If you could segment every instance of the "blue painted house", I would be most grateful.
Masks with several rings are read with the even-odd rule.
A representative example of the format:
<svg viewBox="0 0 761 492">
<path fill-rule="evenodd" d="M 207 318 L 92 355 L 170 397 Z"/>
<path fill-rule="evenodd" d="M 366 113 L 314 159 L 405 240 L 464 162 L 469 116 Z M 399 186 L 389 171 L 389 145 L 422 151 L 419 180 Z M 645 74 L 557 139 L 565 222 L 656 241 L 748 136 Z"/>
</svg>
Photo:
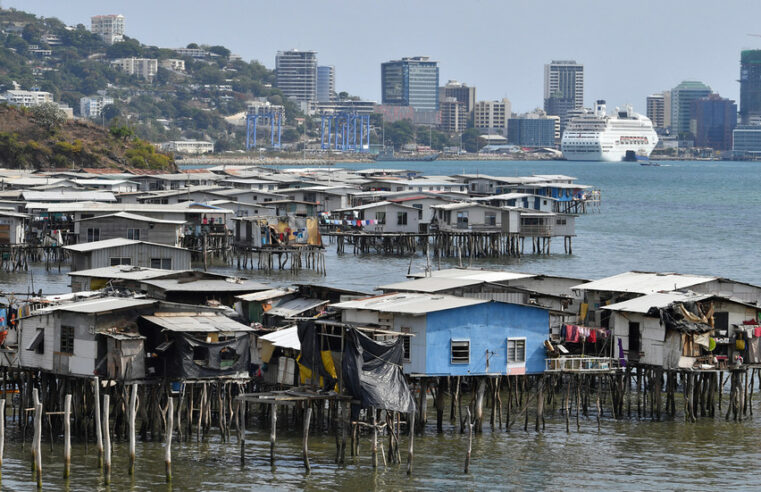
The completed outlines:
<svg viewBox="0 0 761 492">
<path fill-rule="evenodd" d="M 332 306 L 341 310 L 342 321 L 360 326 L 372 326 L 411 335 L 405 338 L 404 373 L 417 376 L 453 376 L 539 374 L 545 370 L 545 350 L 542 342 L 550 337 L 550 311 L 546 308 L 478 299 L 418 293 L 396 293 L 339 303 Z"/>
</svg>

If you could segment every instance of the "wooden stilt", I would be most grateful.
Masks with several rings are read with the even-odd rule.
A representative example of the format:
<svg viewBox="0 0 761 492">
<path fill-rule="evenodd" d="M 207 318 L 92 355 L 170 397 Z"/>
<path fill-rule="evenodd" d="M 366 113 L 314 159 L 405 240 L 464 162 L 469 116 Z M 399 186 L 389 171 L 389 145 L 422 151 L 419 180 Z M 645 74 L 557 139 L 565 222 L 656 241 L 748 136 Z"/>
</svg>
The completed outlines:
<svg viewBox="0 0 761 492">
<path fill-rule="evenodd" d="M 64 471 L 63 476 L 66 480 L 70 475 L 71 455 L 71 424 L 70 420 L 72 397 L 71 393 L 65 396 L 64 407 L 64 461 Z"/>
<path fill-rule="evenodd" d="M 174 399 L 170 397 L 167 403 L 167 424 L 165 432 L 166 434 L 165 457 L 165 461 L 166 479 L 167 483 L 172 482 L 171 452 L 171 446 L 174 427 Z"/>
<path fill-rule="evenodd" d="M 308 441 L 310 422 L 312 413 L 312 409 L 311 405 L 307 400 L 306 404 L 306 408 L 304 413 L 303 434 L 303 442 L 302 451 L 304 464 L 306 472 L 309 473 L 311 472 L 311 467 L 309 462 L 308 449 Z"/>
<path fill-rule="evenodd" d="M 98 466 L 99 468 L 103 466 L 103 439 L 101 421 L 101 412 L 100 389 L 100 381 L 98 377 L 95 377 L 93 381 L 94 401 L 95 408 L 94 408 L 96 443 L 98 454 Z"/>
<path fill-rule="evenodd" d="M 134 476 L 136 455 L 136 448 L 135 423 L 137 407 L 137 385 L 132 383 L 131 388 L 128 411 L 128 420 L 129 458 L 128 473 Z"/>
<path fill-rule="evenodd" d="M 2 477 L 2 467 L 4 450 L 5 438 L 5 420 L 6 400 L 4 397 L 0 402 L 0 481 Z M 5 384 L 3 388 L 5 391 Z"/>
<path fill-rule="evenodd" d="M 107 393 L 103 397 L 102 419 L 104 444 L 104 476 L 105 484 L 109 486 L 111 479 L 111 447 L 110 428 L 109 419 L 110 397 Z"/>
<path fill-rule="evenodd" d="M 43 405 L 38 401 L 35 406 L 35 413 L 34 417 L 35 433 L 34 447 L 35 457 L 35 472 L 38 490 L 42 488 L 42 475 L 41 452 L 41 443 L 42 423 Z"/>
<path fill-rule="evenodd" d="M 273 467 L 275 463 L 275 455 L 274 453 L 275 449 L 276 435 L 277 415 L 277 404 L 272 403 L 271 408 L 271 419 L 270 426 L 271 424 L 270 435 L 270 463 Z"/>
<path fill-rule="evenodd" d="M 470 465 L 472 449 L 473 433 L 473 428 L 474 424 L 471 417 L 470 409 L 468 408 L 466 409 L 467 415 L 468 437 L 468 445 L 465 462 L 464 469 L 464 473 L 469 473 L 469 469 Z"/>
<path fill-rule="evenodd" d="M 414 436 L 415 416 L 415 412 L 414 410 L 408 414 L 409 424 L 409 439 L 408 458 L 407 475 L 411 475 L 412 470 L 413 466 L 414 448 Z"/>
</svg>

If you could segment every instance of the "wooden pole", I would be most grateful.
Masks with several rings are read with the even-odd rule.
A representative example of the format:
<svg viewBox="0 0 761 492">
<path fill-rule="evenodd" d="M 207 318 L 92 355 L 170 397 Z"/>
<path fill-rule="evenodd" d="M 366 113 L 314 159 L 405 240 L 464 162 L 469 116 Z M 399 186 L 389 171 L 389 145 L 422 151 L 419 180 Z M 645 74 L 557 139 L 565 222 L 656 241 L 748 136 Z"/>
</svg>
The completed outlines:
<svg viewBox="0 0 761 492">
<path fill-rule="evenodd" d="M 0 480 L 2 476 L 2 466 L 4 449 L 5 433 L 5 420 L 6 400 L 4 397 L 0 402 Z M 4 389 L 5 391 L 5 385 L 3 385 Z"/>
<path fill-rule="evenodd" d="M 303 444 L 302 449 L 304 465 L 307 473 L 311 473 L 311 467 L 309 462 L 308 451 L 308 440 L 310 423 L 312 411 L 311 405 L 307 400 L 306 404 L 306 408 L 304 413 L 303 432 Z"/>
<path fill-rule="evenodd" d="M 239 400 L 238 409 L 238 433 L 240 448 L 240 455 L 241 465 L 245 464 L 245 415 L 246 402 L 243 400 Z"/>
<path fill-rule="evenodd" d="M 105 484 L 109 486 L 111 477 L 111 449 L 110 428 L 109 419 L 110 395 L 106 394 L 103 396 L 102 421 L 103 430 L 104 464 L 104 468 Z"/>
<path fill-rule="evenodd" d="M 165 456 L 166 476 L 166 480 L 168 483 L 172 481 L 171 458 L 171 447 L 174 424 L 174 399 L 170 397 L 168 400 L 167 419 L 166 436 Z"/>
<path fill-rule="evenodd" d="M 136 431 L 135 426 L 137 398 L 137 384 L 133 383 L 131 386 L 131 390 L 129 403 L 128 414 L 129 438 L 129 464 L 128 471 L 129 475 L 134 475 L 136 455 L 136 438 L 135 433 Z"/>
<path fill-rule="evenodd" d="M 472 450 L 473 430 L 474 425 L 471 418 L 470 407 L 466 408 L 467 415 L 468 437 L 468 446 L 466 454 L 465 464 L 464 469 L 464 473 L 469 473 L 469 469 L 471 457 Z"/>
<path fill-rule="evenodd" d="M 35 456 L 35 469 L 38 489 L 42 489 L 42 475 L 41 452 L 42 417 L 43 409 L 42 403 L 38 402 L 35 406 L 35 415 L 34 419 L 35 425 L 35 440 L 34 444 Z"/>
<path fill-rule="evenodd" d="M 415 410 L 414 410 L 409 413 L 409 439 L 408 460 L 407 475 L 411 475 L 413 464 L 413 460 L 414 454 L 413 450 L 414 444 L 414 440 Z"/>
<path fill-rule="evenodd" d="M 103 453 L 104 455 L 101 421 L 101 413 L 100 390 L 100 382 L 98 377 L 95 377 L 93 382 L 94 396 L 94 401 L 95 407 L 94 412 L 95 420 L 96 442 L 98 453 L 98 468 L 102 467 L 103 463 Z"/>
<path fill-rule="evenodd" d="M 377 444 L 378 444 L 377 440 L 378 436 L 377 429 L 377 412 L 375 408 L 371 407 L 370 411 L 372 412 L 373 437 L 372 446 L 372 460 L 373 468 L 377 468 Z"/>
<path fill-rule="evenodd" d="M 70 439 L 71 435 L 70 420 L 72 397 L 71 393 L 65 396 L 64 411 L 64 471 L 63 475 L 65 479 L 70 476 L 71 455 L 71 444 Z"/>
<path fill-rule="evenodd" d="M 271 418 L 270 441 L 270 461 L 272 467 L 275 463 L 275 449 L 276 435 L 277 413 L 277 404 L 273 403 L 271 410 Z"/>
</svg>

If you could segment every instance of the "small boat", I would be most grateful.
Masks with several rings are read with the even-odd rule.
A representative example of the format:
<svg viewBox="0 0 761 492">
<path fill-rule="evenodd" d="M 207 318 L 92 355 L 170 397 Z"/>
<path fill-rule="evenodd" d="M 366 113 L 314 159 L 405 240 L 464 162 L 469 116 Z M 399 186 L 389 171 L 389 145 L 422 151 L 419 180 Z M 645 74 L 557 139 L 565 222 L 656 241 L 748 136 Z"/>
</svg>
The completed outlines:
<svg viewBox="0 0 761 492">
<path fill-rule="evenodd" d="M 642 161 L 640 163 L 641 166 L 657 167 L 661 167 L 661 164 L 656 162 Z"/>
</svg>

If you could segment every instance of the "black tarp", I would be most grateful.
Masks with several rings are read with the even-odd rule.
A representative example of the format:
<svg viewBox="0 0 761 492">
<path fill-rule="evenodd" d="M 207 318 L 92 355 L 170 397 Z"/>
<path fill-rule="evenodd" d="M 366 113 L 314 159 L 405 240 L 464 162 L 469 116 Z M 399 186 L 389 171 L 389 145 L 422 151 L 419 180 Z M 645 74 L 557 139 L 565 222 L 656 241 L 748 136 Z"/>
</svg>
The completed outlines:
<svg viewBox="0 0 761 492">
<path fill-rule="evenodd" d="M 321 349 L 315 324 L 313 320 L 300 320 L 297 325 L 297 331 L 301 347 L 298 362 L 303 366 L 312 371 L 312 373 L 318 375 L 323 378 L 325 388 L 333 388 L 337 382 L 325 368 L 322 360 Z M 324 349 L 329 350 L 329 346 Z"/>
<path fill-rule="evenodd" d="M 166 358 L 166 376 L 171 377 L 196 378 L 202 378 L 222 376 L 248 372 L 250 360 L 250 335 L 246 333 L 238 333 L 235 337 L 224 341 L 207 343 L 194 338 L 189 333 L 173 333 L 174 341 Z M 202 359 L 199 355 L 203 355 Z"/>
<path fill-rule="evenodd" d="M 684 316 L 679 307 L 679 303 L 673 303 L 665 308 L 652 308 L 648 311 L 647 316 L 660 318 L 660 322 L 667 329 L 689 334 L 699 334 L 708 332 L 713 329 L 709 324 L 691 321 Z M 695 313 L 699 312 L 695 303 L 686 301 L 683 305 L 686 310 L 691 313 Z"/>
<path fill-rule="evenodd" d="M 402 371 L 403 351 L 403 339 L 399 337 L 392 341 L 375 341 L 354 328 L 347 328 L 342 367 L 345 387 L 354 398 L 361 401 L 361 408 L 374 408 L 407 413 L 414 411 L 415 403 Z"/>
</svg>

